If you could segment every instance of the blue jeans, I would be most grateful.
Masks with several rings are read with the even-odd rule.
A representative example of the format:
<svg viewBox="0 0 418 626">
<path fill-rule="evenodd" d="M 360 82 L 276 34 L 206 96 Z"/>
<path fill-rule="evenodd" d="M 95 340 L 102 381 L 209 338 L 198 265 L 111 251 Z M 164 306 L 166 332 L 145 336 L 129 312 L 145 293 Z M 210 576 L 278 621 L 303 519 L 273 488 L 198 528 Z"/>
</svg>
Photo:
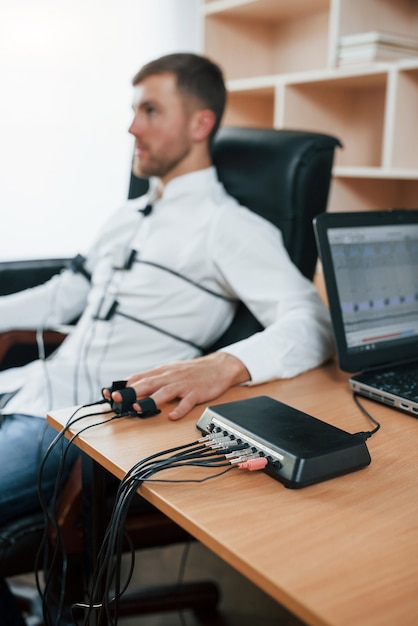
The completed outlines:
<svg viewBox="0 0 418 626">
<path fill-rule="evenodd" d="M 3 416 L 0 431 L 0 526 L 41 508 L 38 493 L 38 468 L 49 445 L 58 434 L 43 418 L 25 415 L 14 414 Z M 58 470 L 61 464 L 63 446 L 59 443 L 53 449 L 46 462 L 42 474 L 42 492 L 47 502 L 53 494 Z M 67 476 L 72 465 L 79 453 L 78 447 L 71 445 L 65 457 L 64 470 L 63 476 Z"/>
</svg>

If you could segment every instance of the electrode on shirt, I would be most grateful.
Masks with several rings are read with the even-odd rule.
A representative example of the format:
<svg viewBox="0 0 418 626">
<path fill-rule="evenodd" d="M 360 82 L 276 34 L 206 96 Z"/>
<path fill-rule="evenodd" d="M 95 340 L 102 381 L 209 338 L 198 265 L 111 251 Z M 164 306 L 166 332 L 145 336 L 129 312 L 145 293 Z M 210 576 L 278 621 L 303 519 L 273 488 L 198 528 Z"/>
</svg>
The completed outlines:
<svg viewBox="0 0 418 626">
<path fill-rule="evenodd" d="M 108 296 L 106 296 L 100 303 L 97 311 L 93 318 L 93 319 L 103 321 L 107 321 L 111 320 L 115 313 L 118 306 L 118 301 Z"/>
<path fill-rule="evenodd" d="M 113 269 L 118 270 L 130 270 L 136 258 L 137 252 L 135 249 L 128 249 L 120 246 L 114 250 L 112 257 L 112 265 Z"/>
<path fill-rule="evenodd" d="M 80 254 L 78 254 L 68 262 L 67 267 L 74 273 L 79 273 L 83 275 L 91 283 L 91 274 L 86 270 L 85 266 L 86 258 Z"/>
<path fill-rule="evenodd" d="M 151 214 L 153 207 L 151 204 L 148 204 L 144 209 L 140 209 L 137 211 L 141 213 L 145 216 L 143 217 L 146 217 Z"/>
</svg>

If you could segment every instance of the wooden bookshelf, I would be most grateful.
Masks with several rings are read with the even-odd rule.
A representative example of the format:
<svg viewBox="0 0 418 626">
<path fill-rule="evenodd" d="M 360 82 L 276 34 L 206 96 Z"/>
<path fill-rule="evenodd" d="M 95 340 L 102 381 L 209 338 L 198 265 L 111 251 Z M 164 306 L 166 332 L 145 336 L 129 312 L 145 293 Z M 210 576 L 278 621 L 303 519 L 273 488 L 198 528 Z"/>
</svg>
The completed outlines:
<svg viewBox="0 0 418 626">
<path fill-rule="evenodd" d="M 418 3 L 409 0 L 285 0 L 201 0 L 203 51 L 220 64 L 227 80 L 229 99 L 224 121 L 226 125 L 305 129 L 320 131 L 336 135 L 345 147 L 336 154 L 329 204 L 329 211 L 373 210 L 393 207 L 418 208 L 418 52 L 416 57 L 404 53 L 405 48 L 391 47 L 389 60 L 380 60 L 386 53 L 379 41 L 416 41 L 418 50 Z M 363 61 L 357 59 L 363 48 L 357 49 L 355 62 L 346 59 L 341 44 L 347 37 L 356 44 L 356 40 L 371 40 Z"/>
</svg>

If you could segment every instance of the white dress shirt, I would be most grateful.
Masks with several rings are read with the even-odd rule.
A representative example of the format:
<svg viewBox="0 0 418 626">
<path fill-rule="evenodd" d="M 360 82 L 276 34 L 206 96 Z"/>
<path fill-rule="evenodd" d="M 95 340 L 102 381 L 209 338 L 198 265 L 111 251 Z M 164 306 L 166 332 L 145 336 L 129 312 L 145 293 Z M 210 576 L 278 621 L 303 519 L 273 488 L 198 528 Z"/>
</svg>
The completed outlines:
<svg viewBox="0 0 418 626">
<path fill-rule="evenodd" d="M 250 373 L 252 383 L 260 383 L 273 378 L 290 377 L 321 364 L 333 351 L 330 318 L 313 284 L 302 276 L 289 259 L 279 231 L 267 221 L 240 205 L 224 191 L 213 167 L 179 177 L 168 183 L 161 198 L 155 200 L 156 188 L 153 180 L 147 195 L 129 201 L 105 225 L 87 256 L 85 267 L 93 276 L 90 284 L 82 274 L 67 269 L 41 286 L 0 298 L 0 331 L 12 328 L 47 328 L 80 317 L 72 332 L 51 358 L 0 373 L 0 393 L 18 390 L 4 408 L 3 413 L 22 413 L 44 417 L 50 409 L 88 403 L 101 399 L 101 387 L 157 365 L 198 356 L 201 348 L 211 345 L 230 324 L 239 299 L 243 301 L 266 329 L 223 350 L 240 358 Z M 136 258 L 129 270 L 123 267 L 132 250 L 136 251 Z M 152 213 L 145 217 L 139 210 L 152 203 Z M 113 304 L 115 311 L 105 319 Z"/>
</svg>

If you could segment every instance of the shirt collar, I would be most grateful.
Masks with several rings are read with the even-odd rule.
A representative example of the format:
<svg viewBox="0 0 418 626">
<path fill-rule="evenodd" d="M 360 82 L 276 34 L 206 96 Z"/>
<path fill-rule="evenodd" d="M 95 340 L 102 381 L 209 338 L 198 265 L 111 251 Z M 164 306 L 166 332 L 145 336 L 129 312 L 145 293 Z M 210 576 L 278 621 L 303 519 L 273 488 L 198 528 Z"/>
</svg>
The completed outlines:
<svg viewBox="0 0 418 626">
<path fill-rule="evenodd" d="M 135 211 L 143 209 L 147 205 L 162 201 L 175 199 L 185 194 L 198 191 L 201 192 L 212 186 L 214 182 L 218 182 L 216 167 L 212 166 L 211 167 L 189 173 L 175 178 L 168 182 L 164 189 L 162 197 L 158 198 L 159 179 L 155 177 L 149 178 L 149 188 L 146 194 L 137 198 L 128 200 L 128 205 Z"/>
<path fill-rule="evenodd" d="M 200 192 L 211 185 L 218 180 L 216 170 L 214 166 L 182 175 L 169 181 L 165 186 L 161 200 L 171 200 L 181 195 L 196 191 Z"/>
</svg>

